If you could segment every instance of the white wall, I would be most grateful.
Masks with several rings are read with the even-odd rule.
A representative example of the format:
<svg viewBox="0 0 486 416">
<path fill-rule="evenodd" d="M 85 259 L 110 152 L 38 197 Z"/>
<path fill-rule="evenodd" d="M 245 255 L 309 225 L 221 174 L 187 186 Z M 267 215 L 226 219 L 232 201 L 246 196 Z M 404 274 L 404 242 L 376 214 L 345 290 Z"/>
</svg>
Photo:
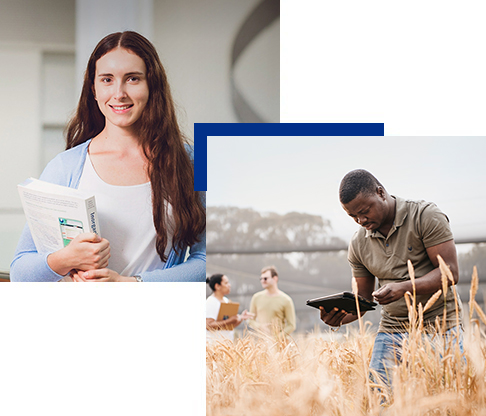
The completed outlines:
<svg viewBox="0 0 486 416">
<path fill-rule="evenodd" d="M 74 44 L 74 12 L 75 0 L 0 0 L 0 42 L 10 42 L 15 44 L 32 43 L 39 45 L 52 44 Z"/>
<path fill-rule="evenodd" d="M 240 26 L 248 15 L 259 2 L 259 0 L 240 1 L 236 0 L 195 0 L 167 1 L 159 0 L 154 3 L 154 41 L 163 64 L 167 71 L 174 98 L 179 107 L 180 120 L 186 133 L 192 138 L 194 122 L 237 122 L 231 103 L 230 88 L 230 59 L 234 39 Z M 236 81 L 245 98 L 270 122 L 279 122 L 279 22 L 277 21 L 266 31 L 261 33 L 243 54 L 236 67 Z"/>
<path fill-rule="evenodd" d="M 239 89 L 242 93 L 247 101 L 258 114 L 267 122 L 280 122 L 280 20 L 278 19 L 271 24 L 265 31 L 261 33 L 243 53 L 239 59 L 235 69 L 235 80 Z"/>
<path fill-rule="evenodd" d="M 62 126 L 71 108 L 66 108 L 66 96 L 69 101 L 69 74 L 64 69 L 64 79 L 56 69 L 56 55 L 62 60 L 72 52 L 74 41 L 74 0 L 0 0 L 0 63 L 6 82 L 2 82 L 2 99 L 0 105 L 0 270 L 7 270 L 25 220 L 17 193 L 16 185 L 30 176 L 38 177 L 48 157 L 58 149 L 63 147 Z M 46 125 L 51 127 L 51 139 L 44 144 Z M 60 115 L 56 118 L 52 116 L 53 112 Z M 50 107 L 46 107 L 46 102 L 50 102 Z M 63 111 L 58 111 L 62 105 Z"/>
</svg>

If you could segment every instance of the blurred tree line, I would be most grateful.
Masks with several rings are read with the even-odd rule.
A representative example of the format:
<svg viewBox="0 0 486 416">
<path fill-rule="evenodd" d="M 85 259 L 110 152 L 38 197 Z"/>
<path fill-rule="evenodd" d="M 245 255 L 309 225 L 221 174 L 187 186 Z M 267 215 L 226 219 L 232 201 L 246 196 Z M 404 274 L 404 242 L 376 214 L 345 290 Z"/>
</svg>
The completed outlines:
<svg viewBox="0 0 486 416">
<path fill-rule="evenodd" d="M 341 239 L 332 235 L 332 229 L 329 220 L 325 220 L 320 216 L 303 213 L 293 212 L 282 215 L 275 213 L 261 213 L 250 208 L 222 207 L 207 207 L 207 241 L 212 251 L 223 250 L 260 250 L 297 249 L 308 248 L 313 246 L 326 247 L 345 247 L 346 243 Z"/>
<path fill-rule="evenodd" d="M 326 329 L 325 325 L 320 322 L 318 311 L 305 305 L 305 300 L 343 291 L 351 291 L 351 271 L 347 261 L 347 253 L 345 249 L 337 251 L 324 251 L 328 249 L 347 247 L 348 243 L 334 235 L 330 221 L 320 216 L 295 212 L 284 214 L 258 212 L 250 208 L 222 207 L 207 207 L 207 275 L 218 273 L 226 274 L 232 286 L 230 300 L 240 303 L 240 310 L 249 309 L 251 296 L 262 289 L 259 281 L 260 271 L 264 266 L 275 265 L 279 272 L 279 288 L 291 296 L 296 306 L 298 330 L 303 332 L 312 330 L 316 327 Z M 469 289 L 473 267 L 477 266 L 481 284 L 477 297 L 478 302 L 483 299 L 483 288 L 486 288 L 486 244 L 477 244 L 469 252 L 459 255 L 460 271 L 460 282 L 457 288 L 465 307 L 469 299 Z M 306 249 L 310 248 L 323 250 L 314 252 L 304 252 L 256 254 L 209 254 L 213 252 L 250 251 L 248 252 Z M 377 311 L 366 313 L 366 319 L 377 325 L 380 319 L 379 306 Z M 207 287 L 207 297 L 212 292 Z"/>
</svg>

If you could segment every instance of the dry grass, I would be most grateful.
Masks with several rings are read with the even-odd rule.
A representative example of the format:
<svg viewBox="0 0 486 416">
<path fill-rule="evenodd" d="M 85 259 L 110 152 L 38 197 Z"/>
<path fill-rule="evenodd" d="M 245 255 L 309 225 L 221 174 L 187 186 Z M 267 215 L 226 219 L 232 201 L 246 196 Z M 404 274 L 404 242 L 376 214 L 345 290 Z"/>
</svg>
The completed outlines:
<svg viewBox="0 0 486 416">
<path fill-rule="evenodd" d="M 475 270 L 472 282 L 470 303 L 471 312 L 465 336 L 465 359 L 453 343 L 444 341 L 442 336 L 429 337 L 423 336 L 422 314 L 431 306 L 432 301 L 425 306 L 415 304 L 414 294 L 407 295 L 410 305 L 409 314 L 411 321 L 410 336 L 403 349 L 403 361 L 394 371 L 393 394 L 369 381 L 368 370 L 374 338 L 367 323 L 360 322 L 360 331 L 349 332 L 344 336 L 329 332 L 298 337 L 292 340 L 270 338 L 262 334 L 245 337 L 236 341 L 218 342 L 207 347 L 207 416 L 253 416 L 376 415 L 486 415 L 486 335 L 473 315 L 474 311 L 486 325 L 486 316 L 474 299 L 477 289 L 477 274 Z M 444 281 L 449 278 L 445 268 L 442 272 Z M 437 323 L 438 333 L 442 333 L 442 325 Z M 441 291 L 451 290 L 445 283 Z"/>
</svg>

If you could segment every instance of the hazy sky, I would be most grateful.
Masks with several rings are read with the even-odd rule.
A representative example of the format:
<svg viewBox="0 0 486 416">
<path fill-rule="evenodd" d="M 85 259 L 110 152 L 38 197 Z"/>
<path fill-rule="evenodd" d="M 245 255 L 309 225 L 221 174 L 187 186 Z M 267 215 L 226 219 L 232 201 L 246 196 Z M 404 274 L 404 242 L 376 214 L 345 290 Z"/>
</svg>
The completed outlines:
<svg viewBox="0 0 486 416">
<path fill-rule="evenodd" d="M 207 206 L 223 205 L 254 208 L 259 211 L 273 211 L 281 214 L 294 211 L 318 214 L 330 220 L 334 233 L 347 241 L 358 227 L 343 211 L 338 200 L 338 190 L 341 179 L 350 170 L 362 168 L 372 172 L 391 194 L 411 199 L 422 199 L 434 202 L 448 215 L 456 239 L 486 237 L 486 139 L 469 137 L 273 137 L 208 137 L 208 185 Z"/>
</svg>

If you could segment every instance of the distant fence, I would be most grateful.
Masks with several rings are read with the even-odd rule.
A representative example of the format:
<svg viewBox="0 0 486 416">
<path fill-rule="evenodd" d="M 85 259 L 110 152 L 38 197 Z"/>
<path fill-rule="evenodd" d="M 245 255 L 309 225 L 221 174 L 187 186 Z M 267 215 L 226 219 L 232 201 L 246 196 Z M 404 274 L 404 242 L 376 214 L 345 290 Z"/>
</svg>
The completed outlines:
<svg viewBox="0 0 486 416">
<path fill-rule="evenodd" d="M 241 249 L 237 249 L 225 248 L 217 249 L 219 248 L 211 249 L 212 248 L 207 249 L 207 254 L 211 255 L 214 254 L 221 254 L 226 255 L 239 254 L 243 255 L 266 254 L 289 253 L 300 252 L 332 252 L 346 250 L 348 249 L 348 245 L 344 246 L 332 246 L 327 247 L 319 246 L 313 246 L 302 248 L 297 247 L 287 248 L 276 247 L 270 248 Z"/>
<path fill-rule="evenodd" d="M 302 252 L 335 252 L 349 249 L 347 245 L 336 245 L 332 246 L 321 246 L 297 247 L 280 247 L 264 248 L 266 247 L 258 248 L 241 249 L 221 248 L 207 248 L 207 254 L 231 255 L 236 254 L 244 255 L 265 254 L 287 253 Z M 486 243 L 486 236 L 481 238 L 465 239 L 456 239 L 454 244 L 471 244 Z"/>
</svg>

